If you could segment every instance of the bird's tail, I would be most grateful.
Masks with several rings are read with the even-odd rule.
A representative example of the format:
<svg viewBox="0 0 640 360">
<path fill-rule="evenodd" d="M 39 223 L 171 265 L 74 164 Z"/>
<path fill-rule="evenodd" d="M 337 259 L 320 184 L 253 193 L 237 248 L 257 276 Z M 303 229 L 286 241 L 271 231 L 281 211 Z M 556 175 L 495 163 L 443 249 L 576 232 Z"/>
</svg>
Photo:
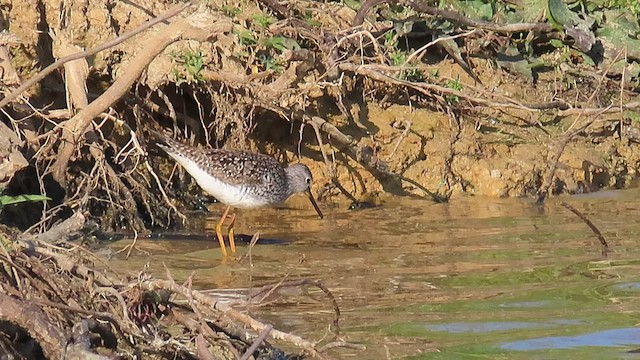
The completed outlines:
<svg viewBox="0 0 640 360">
<path fill-rule="evenodd" d="M 165 152 L 170 155 L 182 155 L 189 147 L 189 146 L 180 142 L 170 138 L 159 132 L 154 130 L 150 130 L 149 132 L 151 136 L 150 142 L 154 144 Z"/>
</svg>

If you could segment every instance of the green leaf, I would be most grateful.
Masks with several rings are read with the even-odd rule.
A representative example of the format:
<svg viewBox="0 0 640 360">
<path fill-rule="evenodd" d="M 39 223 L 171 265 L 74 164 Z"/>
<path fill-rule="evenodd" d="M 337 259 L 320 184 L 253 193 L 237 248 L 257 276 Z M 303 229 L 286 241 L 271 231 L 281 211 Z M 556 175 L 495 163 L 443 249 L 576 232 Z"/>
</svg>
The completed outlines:
<svg viewBox="0 0 640 360">
<path fill-rule="evenodd" d="M 5 195 L 0 195 L 0 206 L 11 205 L 19 203 L 28 202 L 34 202 L 52 200 L 48 197 L 43 195 L 19 195 L 15 196 Z"/>
<path fill-rule="evenodd" d="M 477 12 L 480 19 L 488 21 L 492 19 L 495 13 L 494 8 L 492 3 L 485 3 L 487 4 L 483 4 L 477 8 Z"/>
<path fill-rule="evenodd" d="M 640 112 L 633 110 L 625 110 L 624 113 L 624 117 L 629 119 L 634 122 L 640 124 Z"/>
<path fill-rule="evenodd" d="M 494 17 L 495 13 L 495 1 L 490 1 L 486 2 L 482 0 L 461 1 L 460 0 L 456 1 L 452 1 L 451 4 L 453 8 L 462 13 L 466 16 L 473 19 L 486 21 L 490 20 Z"/>
<path fill-rule="evenodd" d="M 235 30 L 237 36 L 238 36 L 240 44 L 246 46 L 251 45 L 255 45 L 257 42 L 256 38 L 251 30 L 245 29 Z"/>
<path fill-rule="evenodd" d="M 263 43 L 265 47 L 275 49 L 281 52 L 287 49 L 292 50 L 298 50 L 302 47 L 293 39 L 281 36 L 274 36 L 269 38 L 265 39 Z"/>
<path fill-rule="evenodd" d="M 414 23 L 413 21 L 396 21 L 393 23 L 394 29 L 395 31 L 398 36 L 404 36 L 412 32 Z"/>
<path fill-rule="evenodd" d="M 252 18 L 259 26 L 263 28 L 267 28 L 275 22 L 275 18 L 272 17 L 268 15 L 260 14 L 253 14 Z"/>
<path fill-rule="evenodd" d="M 624 11 L 615 9 L 613 10 L 608 9 L 604 11 L 604 15 L 607 20 L 606 26 L 625 31 L 628 35 L 636 37 L 640 32 L 640 23 L 638 22 L 638 18 L 628 11 Z"/>
<path fill-rule="evenodd" d="M 241 9 L 236 7 L 225 5 L 222 8 L 223 13 L 227 16 L 230 17 L 234 17 L 239 14 L 241 13 Z"/>
<path fill-rule="evenodd" d="M 557 39 L 551 39 L 550 41 L 550 45 L 556 48 L 562 48 L 564 47 L 564 43 L 561 40 Z"/>
<path fill-rule="evenodd" d="M 596 31 L 596 35 L 601 41 L 605 49 L 605 57 L 610 59 L 614 57 L 616 53 L 626 48 L 628 57 L 636 59 L 640 59 L 640 40 L 629 36 L 628 32 L 621 28 L 615 27 L 607 23 L 605 26 L 597 30 Z"/>
<path fill-rule="evenodd" d="M 578 24 L 581 20 L 575 12 L 571 11 L 565 3 L 561 0 L 548 0 L 548 14 L 549 20 L 559 25 L 564 26 L 570 26 Z"/>
<path fill-rule="evenodd" d="M 517 12 L 522 14 L 523 20 L 525 22 L 536 22 L 540 21 L 543 14 L 547 5 L 546 0 L 523 0 L 523 7 L 522 11 Z"/>
<path fill-rule="evenodd" d="M 497 54 L 497 62 L 499 66 L 513 73 L 526 77 L 529 81 L 533 81 L 533 74 L 531 66 L 527 60 L 522 55 L 517 52 L 517 49 L 513 48 L 509 48 L 503 53 Z"/>
<path fill-rule="evenodd" d="M 353 10 L 357 10 L 356 11 L 360 9 L 361 5 L 360 1 L 356 0 L 345 0 L 343 1 L 345 5 Z"/>
</svg>

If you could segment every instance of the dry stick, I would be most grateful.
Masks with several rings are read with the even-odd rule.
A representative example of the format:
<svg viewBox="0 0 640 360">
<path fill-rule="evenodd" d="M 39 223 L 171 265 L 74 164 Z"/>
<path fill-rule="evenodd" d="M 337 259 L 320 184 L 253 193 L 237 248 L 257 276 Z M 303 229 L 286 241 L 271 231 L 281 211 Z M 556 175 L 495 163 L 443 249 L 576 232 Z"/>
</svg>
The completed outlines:
<svg viewBox="0 0 640 360">
<path fill-rule="evenodd" d="M 262 343 L 273 329 L 273 326 L 269 324 L 261 331 L 258 337 L 256 337 L 256 338 L 252 344 L 246 351 L 239 360 L 248 360 L 251 356 L 257 349 Z"/>
<path fill-rule="evenodd" d="M 338 141 L 350 147 L 352 147 L 354 141 L 352 137 L 344 134 L 341 132 L 333 125 L 322 118 L 317 116 L 309 117 L 303 114 L 303 121 L 311 125 L 314 130 L 325 163 L 329 169 L 332 183 L 338 188 L 341 193 L 354 203 L 359 201 L 348 191 L 344 187 L 339 181 L 337 177 L 337 173 L 335 168 L 335 164 L 330 163 L 326 154 L 320 132 L 321 129 L 331 137 L 336 137 Z"/>
<path fill-rule="evenodd" d="M 267 325 L 259 321 L 254 319 L 250 316 L 235 310 L 227 304 L 221 303 L 210 297 L 198 291 L 189 289 L 172 281 L 156 279 L 158 280 L 144 281 L 140 285 L 141 288 L 145 288 L 152 291 L 160 288 L 169 290 L 173 292 L 178 293 L 187 298 L 191 297 L 199 303 L 219 311 L 228 318 L 242 323 L 246 326 L 258 331 L 265 329 Z M 272 338 L 286 341 L 306 351 L 315 357 L 321 358 L 327 358 L 317 351 L 313 343 L 295 335 L 273 329 L 270 334 Z"/>
<path fill-rule="evenodd" d="M 305 121 L 310 124 L 314 130 L 323 158 L 325 163 L 329 169 L 332 183 L 340 190 L 340 192 L 352 201 L 353 203 L 357 203 L 358 201 L 352 194 L 345 189 L 339 181 L 337 175 L 335 164 L 330 162 L 326 153 L 320 132 L 320 126 L 325 124 L 327 125 L 334 126 L 322 119 L 323 118 L 315 117 L 309 118 L 305 116 Z M 339 131 L 335 126 L 334 129 Z"/>
<path fill-rule="evenodd" d="M 47 231 L 47 232 L 31 236 L 27 235 L 22 237 L 21 240 L 25 240 L 37 242 L 49 243 L 60 242 L 65 240 L 69 235 L 82 229 L 85 224 L 85 216 L 80 212 L 76 212 L 70 217 L 58 224 L 57 224 Z"/>
<path fill-rule="evenodd" d="M 369 0 L 363 4 L 357 13 L 352 23 L 354 27 L 362 24 L 367 12 L 372 8 L 386 3 L 391 4 L 397 4 L 411 8 L 420 13 L 424 13 L 442 18 L 448 20 L 453 23 L 502 33 L 525 32 L 532 31 L 549 32 L 553 31 L 552 25 L 544 23 L 519 23 L 503 25 L 482 21 L 477 21 L 464 16 L 457 12 L 453 11 L 436 8 L 428 5 L 426 1 L 418 0 Z"/>
<path fill-rule="evenodd" d="M 196 356 L 197 354 L 199 360 L 214 360 L 218 359 L 208 350 L 208 343 L 202 334 L 198 334 L 195 341 L 196 345 Z"/>
<path fill-rule="evenodd" d="M 332 167 L 325 150 L 324 146 L 318 125 L 316 122 L 312 122 L 308 120 L 306 122 L 311 124 L 312 127 L 315 133 L 318 144 L 320 148 L 323 159 L 325 163 L 330 170 L 331 171 L 331 175 L 334 176 L 335 174 L 335 169 Z"/>
<path fill-rule="evenodd" d="M 559 204 L 572 212 L 585 222 L 585 223 L 593 232 L 598 238 L 601 244 L 601 253 L 603 257 L 607 257 L 608 251 L 608 244 L 606 240 L 602 234 L 596 226 L 581 212 L 571 205 L 563 201 Z"/>
<path fill-rule="evenodd" d="M 354 145 L 354 141 L 352 137 L 344 134 L 338 129 L 333 125 L 322 118 L 317 116 L 313 116 L 309 118 L 304 117 L 303 120 L 310 124 L 315 128 L 316 127 L 328 134 L 342 143 L 346 145 Z"/>
<path fill-rule="evenodd" d="M 412 125 L 412 121 L 410 120 L 405 120 L 405 129 L 400 136 L 397 141 L 392 151 L 388 157 L 387 157 L 386 161 L 390 161 L 393 157 L 398 149 L 402 141 L 407 137 L 409 132 Z"/>
<path fill-rule="evenodd" d="M 598 117 L 597 115 L 592 117 L 592 119 L 579 128 L 573 131 L 568 134 L 559 142 L 555 153 L 553 158 L 550 163 L 551 165 L 549 169 L 550 174 L 546 178 L 539 190 L 537 196 L 537 203 L 542 204 L 545 200 L 547 196 L 552 183 L 559 160 L 567 144 L 576 136 L 587 129 Z M 605 112 L 608 109 L 603 109 L 601 113 Z"/>
<path fill-rule="evenodd" d="M 464 187 L 464 184 L 459 177 L 455 175 L 453 168 L 453 163 L 455 156 L 455 146 L 459 139 L 462 131 L 459 117 L 451 107 L 447 105 L 446 111 L 449 118 L 451 134 L 449 140 L 449 146 L 446 154 L 444 158 L 443 173 L 444 180 L 446 183 L 448 192 L 444 197 L 444 199 L 449 199 L 452 193 L 452 182 L 456 182 Z"/>
<path fill-rule="evenodd" d="M 589 127 L 598 117 L 598 116 L 614 107 L 612 103 L 606 108 L 601 110 L 589 121 L 580 128 L 571 132 L 570 131 L 585 113 L 585 109 L 580 109 L 576 118 L 565 133 L 568 133 L 563 140 L 559 143 L 552 162 L 550 163 L 549 174 L 541 186 L 538 190 L 538 194 L 537 203 L 542 204 L 545 200 L 552 183 L 559 160 L 566 146 L 571 139 Z M 609 71 L 621 55 L 622 51 L 617 53 L 615 58 L 602 74 L 599 82 L 592 94 L 588 99 L 590 102 L 598 93 L 600 88 Z"/>
<path fill-rule="evenodd" d="M 358 65 L 346 62 L 338 65 L 339 69 L 343 71 L 349 71 L 364 76 L 368 77 L 374 80 L 395 85 L 408 87 L 418 91 L 428 96 L 433 96 L 433 92 L 455 96 L 468 101 L 475 105 L 497 108 L 513 108 L 520 109 L 532 112 L 538 112 L 540 107 L 547 108 L 544 104 L 524 105 L 520 104 L 496 102 L 481 98 L 471 96 L 460 91 L 437 85 L 424 82 L 414 82 L 403 80 L 383 73 L 379 70 L 387 71 L 392 70 L 402 71 L 396 67 L 376 65 Z"/>
<path fill-rule="evenodd" d="M 0 101 L 0 108 L 2 108 L 15 99 L 23 92 L 43 79 L 52 72 L 66 63 L 86 57 L 115 46 L 148 29 L 149 28 L 178 14 L 188 7 L 198 1 L 192 0 L 154 19 L 148 21 L 139 27 L 116 38 L 103 44 L 88 50 L 64 57 L 56 61 L 31 78 L 9 94 L 4 99 Z"/>
<path fill-rule="evenodd" d="M 323 352 L 333 348 L 341 347 L 342 348 L 350 348 L 358 350 L 365 351 L 366 350 L 366 346 L 362 344 L 358 344 L 348 343 L 347 342 L 343 340 L 338 340 L 340 341 L 335 341 L 327 344 L 323 346 L 318 350 L 322 352 Z"/>
<path fill-rule="evenodd" d="M 260 237 L 260 236 L 259 232 L 256 232 L 252 237 L 248 245 L 248 248 L 246 253 L 236 261 L 239 263 L 243 263 L 245 259 L 249 259 L 249 263 L 252 264 L 252 250 L 257 243 Z"/>
<path fill-rule="evenodd" d="M 339 66 L 341 70 L 353 72 L 360 75 L 368 77 L 374 80 L 411 88 L 427 95 L 432 95 L 431 92 L 455 96 L 468 101 L 475 105 L 490 107 L 507 108 L 519 109 L 531 112 L 538 112 L 542 110 L 547 110 L 558 109 L 557 116 L 563 117 L 580 113 L 587 115 L 601 112 L 606 113 L 618 112 L 628 109 L 636 109 L 640 108 L 640 102 L 635 102 L 629 103 L 621 107 L 593 108 L 569 108 L 569 105 L 564 101 L 555 101 L 538 104 L 523 104 L 514 99 L 506 97 L 501 95 L 491 94 L 485 90 L 476 87 L 471 84 L 464 83 L 465 88 L 469 88 L 475 91 L 505 99 L 508 102 L 499 102 L 488 100 L 484 98 L 471 96 L 460 91 L 433 84 L 421 82 L 412 82 L 404 80 L 388 75 L 382 72 L 401 72 L 409 67 L 376 64 L 358 65 L 350 63 L 341 63 Z"/>
<path fill-rule="evenodd" d="M 555 154 L 550 163 L 550 173 L 545 179 L 538 192 L 537 197 L 537 204 L 543 204 L 547 196 L 553 180 L 558 163 L 560 158 L 563 153 L 566 146 L 573 138 L 592 124 L 595 118 L 586 124 L 578 129 L 566 135 L 557 145 Z"/>
<path fill-rule="evenodd" d="M 502 25 L 490 22 L 482 21 L 477 21 L 464 16 L 457 12 L 453 11 L 436 8 L 428 5 L 426 1 L 420 0 L 401 0 L 397 2 L 404 6 L 410 7 L 418 12 L 440 17 L 454 23 L 476 28 L 503 33 L 524 32 L 534 31 L 545 32 L 549 32 L 553 31 L 552 25 L 545 23 L 518 23 Z"/>
<path fill-rule="evenodd" d="M 333 47 L 332 50 L 338 48 L 346 41 L 352 39 L 350 38 L 358 37 L 362 39 L 362 35 L 368 37 L 371 43 L 375 50 L 375 52 L 380 63 L 384 63 L 386 62 L 384 58 L 383 51 L 380 50 L 379 45 L 375 38 L 370 32 L 365 30 L 361 30 L 344 36 L 340 38 Z M 359 48 L 362 52 L 364 46 L 361 39 Z"/>
<path fill-rule="evenodd" d="M 337 302 L 332 292 L 319 280 L 302 279 L 300 280 L 296 280 L 282 281 L 275 285 L 267 285 L 260 288 L 254 289 L 249 293 L 249 297 L 253 299 L 259 296 L 263 299 L 267 297 L 267 295 L 274 291 L 276 287 L 283 288 L 287 288 L 304 286 L 308 286 L 310 285 L 318 287 L 329 299 L 334 309 L 335 317 L 333 321 L 333 325 L 336 333 L 339 332 L 339 321 L 341 313 Z"/>
<path fill-rule="evenodd" d="M 134 237 L 132 243 L 121 250 L 122 251 L 125 249 L 127 249 L 127 253 L 126 254 L 125 259 L 129 259 L 133 249 L 135 248 L 139 234 L 138 234 L 137 230 L 133 229 L 134 233 Z M 116 254 L 118 253 L 117 251 Z"/>
<path fill-rule="evenodd" d="M 356 27 L 362 25 L 367 14 L 369 10 L 373 8 L 382 4 L 389 3 L 395 3 L 398 1 L 392 0 L 370 0 L 363 3 L 357 13 L 352 22 L 352 27 Z"/>
<path fill-rule="evenodd" d="M 196 316 L 199 324 L 199 330 L 200 334 L 205 333 L 211 335 L 216 333 L 211 328 L 207 322 L 202 312 L 198 309 L 198 305 L 193 298 L 189 292 L 187 299 L 192 310 Z M 192 272 L 189 276 L 186 281 L 186 288 L 192 290 L 192 282 L 196 272 Z M 236 358 L 240 357 L 239 352 L 232 345 L 227 349 L 232 352 Z M 175 282 L 168 268 L 163 264 L 165 268 L 167 277 L 170 281 Z"/>
<path fill-rule="evenodd" d="M 405 61 L 400 67 L 407 67 L 413 58 L 423 53 L 427 49 L 432 46 L 440 42 L 444 41 L 453 40 L 457 38 L 469 36 L 473 34 L 478 30 L 475 29 L 470 31 L 452 36 L 440 37 L 426 44 L 415 51 L 409 55 Z M 418 59 L 422 58 L 422 55 Z"/>
<path fill-rule="evenodd" d="M 222 336 L 218 333 L 212 331 L 210 327 L 204 328 L 202 327 L 201 323 L 192 316 L 178 309 L 174 308 L 171 313 L 176 322 L 182 325 L 193 333 L 199 334 L 196 338 L 196 352 L 198 359 L 205 360 L 201 355 L 206 355 L 208 352 L 208 344 L 220 344 L 233 353 L 232 357 L 238 358 L 240 355 L 236 350 L 235 354 L 231 349 L 235 349 L 234 345 L 229 340 L 228 333 L 229 329 L 225 327 L 228 324 L 219 324 L 219 322 L 215 325 L 225 329 L 223 334 L 226 336 Z M 230 336 L 241 339 L 247 338 L 251 335 L 244 334 L 234 334 Z M 206 354 L 200 354 L 200 349 L 207 350 L 202 352 Z M 201 342 L 198 341 L 198 337 L 202 337 Z M 215 360 L 219 360 L 219 358 L 214 358 Z M 215 323 L 217 321 L 211 320 Z"/>
<path fill-rule="evenodd" d="M 33 247 L 33 243 L 27 245 L 29 250 L 33 250 L 38 254 L 53 258 L 56 263 L 64 270 L 81 277 L 85 279 L 93 279 L 93 281 L 101 286 L 108 287 L 114 286 L 114 282 L 101 273 L 84 265 L 80 264 L 75 260 L 64 254 L 38 246 Z M 26 251 L 30 255 L 28 251 Z"/>
<path fill-rule="evenodd" d="M 180 212 L 177 208 L 170 200 L 164 189 L 160 180 L 147 159 L 145 157 L 143 163 L 149 173 L 154 179 L 165 202 L 182 220 L 184 222 L 186 222 L 187 218 L 185 215 Z M 145 155 L 145 152 L 141 146 L 136 134 L 126 123 L 122 122 L 121 124 L 129 128 L 130 133 L 130 137 L 132 144 L 132 151 L 137 150 L 139 154 Z M 127 260 L 129 257 L 131 249 L 127 254 Z M 136 240 L 134 237 L 134 244 Z M 137 237 L 137 231 L 136 233 L 136 239 Z"/>
<path fill-rule="evenodd" d="M 562 117 L 579 114 L 589 115 L 598 114 L 604 114 L 620 112 L 624 110 L 635 110 L 640 109 L 640 102 L 631 102 L 624 105 L 616 106 L 610 106 L 606 108 L 574 108 L 560 111 L 556 114 Z"/>
<path fill-rule="evenodd" d="M 119 323 L 118 319 L 115 318 L 114 315 L 108 312 L 100 312 L 72 306 L 66 305 L 67 304 L 56 303 L 46 299 L 34 299 L 33 301 L 37 304 L 42 306 L 46 306 L 63 310 L 66 312 L 73 312 L 82 314 L 89 315 L 94 318 L 100 319 L 108 322 L 113 325 L 117 332 L 121 334 L 122 338 L 127 342 L 127 344 L 133 348 L 136 348 L 136 346 L 127 335 L 127 332 L 123 331 L 123 326 Z M 129 332 L 133 329 L 129 328 L 128 327 L 127 331 Z"/>
<path fill-rule="evenodd" d="M 90 104 L 67 122 L 63 133 L 61 149 L 53 166 L 52 174 L 55 179 L 62 183 L 70 159 L 80 139 L 94 118 L 104 110 L 119 100 L 140 77 L 149 64 L 168 46 L 173 43 L 185 39 L 193 39 L 197 41 L 206 41 L 215 35 L 231 31 L 232 25 L 229 20 L 220 20 L 203 12 L 199 12 L 173 22 L 155 36 L 149 39 L 136 57 L 129 62 L 126 72 L 115 81 L 106 91 Z"/>
</svg>

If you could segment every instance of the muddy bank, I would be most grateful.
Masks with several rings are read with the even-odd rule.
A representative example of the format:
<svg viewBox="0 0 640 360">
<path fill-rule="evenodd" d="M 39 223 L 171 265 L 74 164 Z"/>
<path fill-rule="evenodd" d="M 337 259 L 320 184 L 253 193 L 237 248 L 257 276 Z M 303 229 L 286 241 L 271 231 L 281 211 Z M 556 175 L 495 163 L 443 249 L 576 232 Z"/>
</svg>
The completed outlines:
<svg viewBox="0 0 640 360">
<path fill-rule="evenodd" d="M 311 167 L 316 178 L 313 188 L 326 201 L 353 200 L 371 192 L 423 196 L 428 200 L 445 201 L 459 195 L 536 196 L 543 201 L 548 194 L 571 193 L 628 187 L 638 170 L 637 65 L 635 52 L 620 56 L 625 47 L 610 39 L 605 17 L 589 31 L 571 28 L 578 21 L 563 9 L 551 8 L 557 17 L 528 16 L 501 22 L 501 15 L 521 16 L 522 6 L 497 3 L 489 21 L 475 19 L 472 11 L 457 2 L 444 12 L 419 2 L 373 1 L 354 7 L 338 3 L 256 3 L 239 6 L 223 3 L 173 5 L 169 3 L 66 3 L 43 1 L 34 9 L 26 1 L 4 1 L 3 26 L 12 35 L 3 42 L 7 64 L 5 82 L 9 95 L 3 102 L 3 121 L 19 140 L 0 149 L 4 154 L 19 153 L 30 165 L 17 172 L 15 166 L 3 173 L 7 194 L 44 193 L 53 199 L 45 205 L 44 216 L 20 219 L 20 211 L 3 214 L 3 222 L 43 230 L 78 207 L 86 210 L 108 230 L 132 229 L 142 231 L 155 226 L 167 227 L 180 220 L 180 208 L 196 209 L 203 200 L 200 191 L 181 170 L 177 169 L 148 144 L 148 130 L 164 129 L 183 141 L 206 146 L 251 149 L 271 154 L 283 162 L 302 161 Z M 619 9 L 591 8 L 588 16 L 619 14 Z M 579 34 L 594 41 L 575 41 Z M 39 72 L 58 59 L 48 72 Z"/>
</svg>

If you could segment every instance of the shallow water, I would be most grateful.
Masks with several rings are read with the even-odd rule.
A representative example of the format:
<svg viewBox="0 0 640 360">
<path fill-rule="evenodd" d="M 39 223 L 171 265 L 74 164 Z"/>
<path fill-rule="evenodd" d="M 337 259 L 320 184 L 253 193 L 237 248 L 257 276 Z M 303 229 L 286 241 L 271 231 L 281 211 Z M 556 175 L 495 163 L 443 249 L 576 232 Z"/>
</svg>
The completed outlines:
<svg viewBox="0 0 640 360">
<path fill-rule="evenodd" d="M 151 272 L 164 277 L 166 264 L 178 282 L 195 272 L 194 285 L 200 288 L 238 288 L 264 285 L 284 279 L 318 278 L 335 294 L 342 313 L 340 323 L 343 339 L 365 345 L 367 350 L 339 349 L 332 354 L 339 358 L 378 359 L 390 358 L 495 359 L 635 358 L 640 356 L 628 352 L 640 348 L 640 327 L 636 327 L 640 314 L 640 190 L 623 190 L 554 199 L 541 208 L 529 200 L 473 198 L 457 199 L 448 204 L 435 204 L 425 200 L 402 198 L 385 199 L 383 207 L 358 211 L 346 211 L 346 205 L 333 206 L 322 204 L 326 219 L 319 220 L 310 205 L 301 198 L 288 202 L 289 208 L 241 211 L 235 229 L 244 234 L 261 233 L 262 240 L 252 250 L 252 264 L 220 263 L 220 250 L 216 240 L 140 240 L 129 261 L 117 256 L 111 263 L 119 268 L 139 272 L 147 263 Z M 321 291 L 311 290 L 280 295 L 274 303 L 252 310 L 252 315 L 279 328 L 313 340 L 324 337 L 332 318 L 333 310 Z M 609 257 L 602 257 L 599 240 L 577 216 L 557 204 L 561 199 L 584 213 L 600 229 L 610 246 Z M 190 226 L 197 232 L 203 232 L 205 222 L 196 220 Z M 112 246 L 116 249 L 125 246 L 131 240 L 122 240 Z M 216 205 L 213 210 L 216 215 L 224 209 Z M 244 253 L 248 247 L 240 245 L 239 252 Z"/>
</svg>

